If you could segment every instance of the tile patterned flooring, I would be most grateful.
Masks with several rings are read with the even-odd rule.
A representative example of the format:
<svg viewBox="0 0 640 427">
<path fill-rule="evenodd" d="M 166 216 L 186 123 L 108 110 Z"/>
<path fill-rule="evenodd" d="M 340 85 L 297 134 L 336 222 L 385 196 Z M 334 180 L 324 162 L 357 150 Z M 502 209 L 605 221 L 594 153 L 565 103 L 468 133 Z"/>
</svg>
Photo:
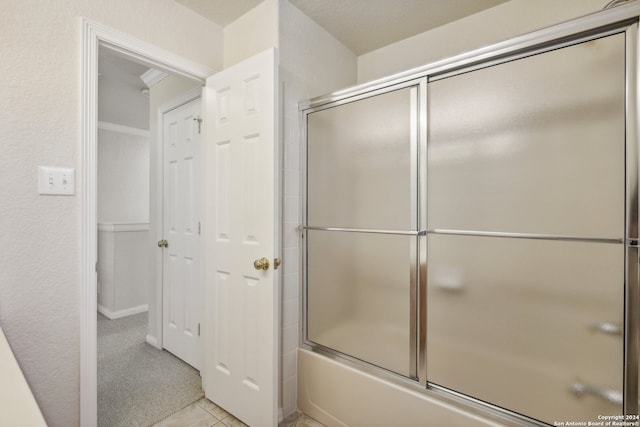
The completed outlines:
<svg viewBox="0 0 640 427">
<path fill-rule="evenodd" d="M 173 415 L 153 425 L 153 427 L 248 427 L 248 426 L 212 402 L 203 397 L 203 398 L 185 408 Z M 303 414 L 288 417 L 279 427 L 324 427 L 324 425 Z"/>
</svg>

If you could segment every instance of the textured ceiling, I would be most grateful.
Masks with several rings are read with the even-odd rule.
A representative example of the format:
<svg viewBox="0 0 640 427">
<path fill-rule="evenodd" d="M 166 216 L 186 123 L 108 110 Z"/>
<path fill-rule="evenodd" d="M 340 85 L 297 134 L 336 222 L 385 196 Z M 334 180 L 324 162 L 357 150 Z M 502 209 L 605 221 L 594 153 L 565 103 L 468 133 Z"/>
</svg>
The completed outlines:
<svg viewBox="0 0 640 427">
<path fill-rule="evenodd" d="M 421 33 L 505 2 L 506 0 L 290 0 L 291 3 L 324 28 L 357 55 L 363 54 L 414 35 Z"/>
<path fill-rule="evenodd" d="M 210 20 L 223 27 L 232 22 L 259 4 L 263 0 L 174 0 Z"/>
<path fill-rule="evenodd" d="M 295 6 L 325 29 L 358 56 L 373 50 L 443 25 L 502 3 L 509 0 L 288 0 Z M 174 0 L 223 27 L 230 23 L 263 1 L 261 0 Z"/>
</svg>

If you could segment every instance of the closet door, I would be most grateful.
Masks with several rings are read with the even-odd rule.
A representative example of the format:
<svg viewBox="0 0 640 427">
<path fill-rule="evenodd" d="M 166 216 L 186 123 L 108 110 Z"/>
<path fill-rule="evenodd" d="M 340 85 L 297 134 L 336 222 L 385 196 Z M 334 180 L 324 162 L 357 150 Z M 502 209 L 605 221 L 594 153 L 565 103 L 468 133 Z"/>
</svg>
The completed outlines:
<svg viewBox="0 0 640 427">
<path fill-rule="evenodd" d="M 306 235 L 307 341 L 408 377 L 416 377 L 415 338 L 416 312 L 414 299 L 417 244 L 416 177 L 417 88 L 407 87 L 321 109 L 307 114 L 307 225 L 309 229 Z"/>
<path fill-rule="evenodd" d="M 429 84 L 427 316 L 427 382 L 552 424 L 556 421 L 598 421 L 598 415 L 622 413 L 624 292 L 625 150 L 625 37 L 617 34 L 435 81 Z"/>
</svg>

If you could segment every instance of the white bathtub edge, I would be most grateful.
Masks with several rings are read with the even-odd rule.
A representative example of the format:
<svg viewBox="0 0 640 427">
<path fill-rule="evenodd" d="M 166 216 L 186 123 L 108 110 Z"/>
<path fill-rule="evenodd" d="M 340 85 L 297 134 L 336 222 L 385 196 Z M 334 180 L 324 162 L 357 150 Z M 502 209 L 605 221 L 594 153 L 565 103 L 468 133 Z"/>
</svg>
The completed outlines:
<svg viewBox="0 0 640 427">
<path fill-rule="evenodd" d="M 482 418 L 440 401 L 389 382 L 352 368 L 313 352 L 303 349 L 298 349 L 298 409 L 313 418 L 329 427 L 387 427 L 393 425 L 407 427 L 436 426 L 467 427 L 484 426 L 501 426 L 494 421 Z"/>
</svg>

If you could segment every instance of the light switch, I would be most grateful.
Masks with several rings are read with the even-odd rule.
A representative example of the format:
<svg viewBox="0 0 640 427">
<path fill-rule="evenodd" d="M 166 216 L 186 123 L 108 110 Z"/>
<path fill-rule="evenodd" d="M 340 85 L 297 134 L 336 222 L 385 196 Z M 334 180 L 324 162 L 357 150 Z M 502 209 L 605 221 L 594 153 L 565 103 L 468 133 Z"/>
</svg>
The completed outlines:
<svg viewBox="0 0 640 427">
<path fill-rule="evenodd" d="M 63 168 L 43 166 L 39 166 L 38 183 L 38 188 L 39 194 L 56 195 L 75 195 L 75 169 L 71 168 Z"/>
</svg>

